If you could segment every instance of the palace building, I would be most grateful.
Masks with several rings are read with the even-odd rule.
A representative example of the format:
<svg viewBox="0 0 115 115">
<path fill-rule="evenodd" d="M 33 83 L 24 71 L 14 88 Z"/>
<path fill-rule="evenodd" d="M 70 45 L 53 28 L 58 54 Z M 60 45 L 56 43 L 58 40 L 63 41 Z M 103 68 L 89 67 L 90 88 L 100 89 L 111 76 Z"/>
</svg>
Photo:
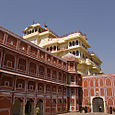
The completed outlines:
<svg viewBox="0 0 115 115">
<path fill-rule="evenodd" d="M 101 70 L 101 66 L 102 62 L 96 55 L 94 52 L 89 52 L 89 50 L 87 49 L 91 48 L 91 47 L 88 42 L 88 40 L 86 36 L 86 34 L 83 34 L 79 31 L 71 33 L 71 34 L 60 37 L 50 30 L 46 24 L 43 28 L 40 24 L 33 24 L 26 28 L 23 32 L 24 33 L 23 38 L 30 41 L 35 44 L 56 55 L 59 57 L 61 57 L 69 53 L 72 53 L 77 59 L 79 63 L 78 66 L 77 71 L 82 75 L 93 75 L 102 74 Z"/>
<path fill-rule="evenodd" d="M 58 113 L 62 113 L 75 111 L 79 111 L 79 108 L 82 104 L 82 79 L 81 75 L 77 72 L 77 67 L 78 61 L 74 55 L 69 53 L 65 55 L 61 58 L 47 51 L 28 41 L 6 29 L 2 27 L 0 27 L 0 115 L 39 115 L 50 115 L 54 115 Z"/>
<path fill-rule="evenodd" d="M 82 85 L 83 91 L 83 101 L 82 106 L 85 107 L 85 106 L 89 106 L 90 109 L 91 107 L 91 112 L 99 112 L 99 107 L 101 107 L 101 112 L 106 112 L 110 113 L 110 107 L 114 108 L 114 113 L 115 111 L 115 74 L 102 74 L 104 75 L 99 75 L 93 76 L 95 75 L 91 76 L 93 75 L 88 76 L 84 76 L 82 77 L 83 81 Z"/>
<path fill-rule="evenodd" d="M 102 74 L 100 66 L 102 62 L 94 53 L 89 53 L 88 51 L 89 45 L 85 35 L 79 32 L 73 33 L 64 37 L 60 38 L 45 26 L 44 28 L 39 25 L 41 24 L 35 24 L 30 26 L 24 30 L 24 34 L 25 34 L 24 38 L 19 36 L 8 30 L 0 26 L 0 115 L 39 115 L 55 115 L 61 113 L 74 112 L 78 112 L 81 110 L 81 106 L 91 112 L 110 112 L 110 107 L 115 110 L 115 74 Z M 86 75 L 90 73 L 91 75 Z M 93 76 L 92 74 L 97 74 Z"/>
</svg>

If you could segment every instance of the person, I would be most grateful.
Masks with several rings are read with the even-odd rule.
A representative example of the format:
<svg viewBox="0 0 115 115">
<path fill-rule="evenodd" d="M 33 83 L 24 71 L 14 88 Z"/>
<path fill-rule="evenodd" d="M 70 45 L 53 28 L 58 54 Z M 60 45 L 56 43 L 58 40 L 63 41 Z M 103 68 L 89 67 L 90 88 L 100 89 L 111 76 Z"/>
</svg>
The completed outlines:
<svg viewBox="0 0 115 115">
<path fill-rule="evenodd" d="M 102 112 L 102 108 L 103 107 L 99 106 L 99 112 Z"/>
<path fill-rule="evenodd" d="M 112 114 L 112 107 L 110 105 L 110 114 Z"/>
<path fill-rule="evenodd" d="M 87 106 L 85 106 L 85 113 L 87 113 Z"/>
<path fill-rule="evenodd" d="M 39 115 L 40 109 L 39 107 L 36 107 L 36 115 Z"/>
</svg>

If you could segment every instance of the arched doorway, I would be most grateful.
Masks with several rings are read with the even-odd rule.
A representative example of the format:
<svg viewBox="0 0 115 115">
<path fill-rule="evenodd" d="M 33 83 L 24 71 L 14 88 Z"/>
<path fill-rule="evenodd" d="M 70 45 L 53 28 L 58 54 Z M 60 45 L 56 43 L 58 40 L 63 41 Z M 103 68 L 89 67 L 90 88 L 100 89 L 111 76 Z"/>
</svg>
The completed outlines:
<svg viewBox="0 0 115 115">
<path fill-rule="evenodd" d="M 29 102 L 28 100 L 25 106 L 25 115 L 33 115 L 34 113 L 34 101 L 30 99 Z"/>
<path fill-rule="evenodd" d="M 18 99 L 16 99 L 14 104 L 13 107 L 13 115 L 22 115 L 22 102 L 23 104 L 22 100 Z"/>
<path fill-rule="evenodd" d="M 93 103 L 92 101 L 93 105 L 93 112 L 104 112 L 104 102 L 102 98 L 100 97 L 97 97 L 93 98 Z"/>
<path fill-rule="evenodd" d="M 36 115 L 43 115 L 43 100 L 40 99 L 37 103 L 36 106 Z"/>
</svg>

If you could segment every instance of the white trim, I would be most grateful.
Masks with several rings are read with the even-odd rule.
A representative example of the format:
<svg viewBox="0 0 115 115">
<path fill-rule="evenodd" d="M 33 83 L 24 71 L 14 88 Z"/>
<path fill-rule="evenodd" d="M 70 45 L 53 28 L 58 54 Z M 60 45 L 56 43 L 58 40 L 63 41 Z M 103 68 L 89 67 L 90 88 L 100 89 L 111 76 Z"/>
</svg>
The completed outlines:
<svg viewBox="0 0 115 115">
<path fill-rule="evenodd" d="M 93 112 L 93 103 L 92 102 L 94 98 L 99 97 L 103 99 L 104 105 L 104 113 L 106 113 L 106 107 L 105 100 L 105 96 L 92 96 L 90 97 L 91 107 L 91 112 Z"/>
</svg>

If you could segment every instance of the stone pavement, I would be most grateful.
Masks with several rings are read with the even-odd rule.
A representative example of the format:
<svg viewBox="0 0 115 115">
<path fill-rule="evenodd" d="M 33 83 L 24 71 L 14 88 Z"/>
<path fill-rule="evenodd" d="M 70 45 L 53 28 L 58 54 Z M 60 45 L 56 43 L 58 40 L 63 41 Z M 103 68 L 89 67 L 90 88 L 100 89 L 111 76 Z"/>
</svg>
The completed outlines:
<svg viewBox="0 0 115 115">
<path fill-rule="evenodd" d="M 59 114 L 57 115 L 111 115 L 106 113 L 101 113 L 97 112 L 99 113 L 71 113 Z M 112 113 L 112 115 L 113 115 L 113 114 Z"/>
</svg>

